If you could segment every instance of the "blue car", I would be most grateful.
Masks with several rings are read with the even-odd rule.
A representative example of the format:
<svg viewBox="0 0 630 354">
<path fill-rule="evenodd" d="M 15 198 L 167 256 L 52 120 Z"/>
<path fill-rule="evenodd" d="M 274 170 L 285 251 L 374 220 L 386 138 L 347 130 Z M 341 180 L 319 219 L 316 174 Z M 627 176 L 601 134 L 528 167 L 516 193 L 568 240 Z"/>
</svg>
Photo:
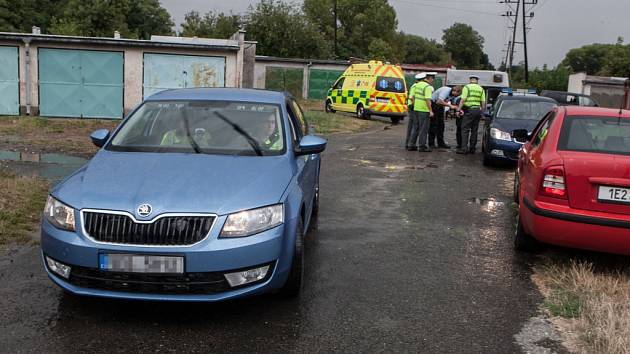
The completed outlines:
<svg viewBox="0 0 630 354">
<path fill-rule="evenodd" d="M 514 163 L 518 161 L 518 152 L 523 144 L 515 139 L 512 135 L 513 130 L 525 129 L 530 133 L 545 114 L 554 108 L 558 104 L 553 99 L 532 95 L 503 95 L 499 96 L 490 113 L 490 119 L 486 121 L 484 134 L 482 141 L 483 164 L 487 166 L 502 162 L 507 163 Z"/>
<path fill-rule="evenodd" d="M 50 278 L 68 292 L 81 295 L 131 299 L 189 301 L 215 301 L 274 291 L 297 296 L 302 286 L 305 232 L 317 218 L 319 193 L 320 153 L 325 149 L 326 140 L 310 135 L 303 113 L 294 99 L 286 93 L 247 89 L 204 88 L 163 91 L 148 98 L 124 120 L 113 133 L 101 129 L 91 134 L 92 141 L 101 148 L 89 162 L 52 189 L 47 201 L 41 226 L 41 245 L 44 267 Z"/>
</svg>

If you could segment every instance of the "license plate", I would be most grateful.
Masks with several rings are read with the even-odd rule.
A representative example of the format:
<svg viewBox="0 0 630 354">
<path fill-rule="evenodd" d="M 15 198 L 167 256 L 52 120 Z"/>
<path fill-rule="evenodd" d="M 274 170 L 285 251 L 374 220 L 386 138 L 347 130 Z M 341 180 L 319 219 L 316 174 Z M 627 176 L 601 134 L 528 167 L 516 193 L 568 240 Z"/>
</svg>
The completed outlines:
<svg viewBox="0 0 630 354">
<path fill-rule="evenodd" d="M 625 188 L 605 186 L 599 186 L 598 195 L 598 200 L 601 201 L 607 202 L 626 203 L 630 203 L 630 188 Z"/>
<path fill-rule="evenodd" d="M 142 273 L 169 274 L 180 274 L 184 272 L 184 257 L 174 256 L 141 255 L 133 254 L 99 254 L 99 269 L 107 271 L 119 272 Z"/>
<path fill-rule="evenodd" d="M 375 100 L 379 103 L 389 103 L 390 101 L 390 99 L 388 98 L 378 98 Z"/>
</svg>

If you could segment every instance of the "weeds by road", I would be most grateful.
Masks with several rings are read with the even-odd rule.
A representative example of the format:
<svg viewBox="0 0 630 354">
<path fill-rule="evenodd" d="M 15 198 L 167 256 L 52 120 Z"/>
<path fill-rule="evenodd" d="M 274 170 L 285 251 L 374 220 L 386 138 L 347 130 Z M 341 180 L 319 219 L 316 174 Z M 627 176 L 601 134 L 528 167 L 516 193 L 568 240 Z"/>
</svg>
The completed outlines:
<svg viewBox="0 0 630 354">
<path fill-rule="evenodd" d="M 361 131 L 382 123 L 376 120 L 365 120 L 359 119 L 348 113 L 325 113 L 322 101 L 304 100 L 300 101 L 300 105 L 304 111 L 307 120 L 310 126 L 314 128 L 316 134 L 347 133 L 351 133 Z"/>
<path fill-rule="evenodd" d="M 112 130 L 120 121 L 112 120 L 71 119 L 28 117 L 0 117 L 0 150 L 43 153 L 54 152 L 89 157 L 98 150 L 90 141 L 89 135 L 92 131 L 103 128 Z"/>
<path fill-rule="evenodd" d="M 536 267 L 534 279 L 546 297 L 545 306 L 567 336 L 569 341 L 577 345 L 581 351 L 599 353 L 630 353 L 630 262 L 622 261 L 612 266 L 600 266 L 604 261 L 575 258 L 568 260 L 555 256 L 545 256 L 542 265 Z"/>
<path fill-rule="evenodd" d="M 0 248 L 9 244 L 16 243 L 23 243 L 27 242 L 31 239 L 31 235 L 34 231 L 43 209 L 49 185 L 46 181 L 34 178 L 17 176 L 0 171 Z"/>
</svg>

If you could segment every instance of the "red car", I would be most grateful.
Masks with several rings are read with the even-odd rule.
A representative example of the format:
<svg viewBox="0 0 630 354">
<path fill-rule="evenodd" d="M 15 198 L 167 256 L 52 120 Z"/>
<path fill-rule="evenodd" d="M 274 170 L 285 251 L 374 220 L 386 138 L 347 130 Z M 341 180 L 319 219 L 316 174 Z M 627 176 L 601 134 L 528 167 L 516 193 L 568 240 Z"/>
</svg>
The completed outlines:
<svg viewBox="0 0 630 354">
<path fill-rule="evenodd" d="M 519 160 L 514 185 L 515 201 L 519 202 L 519 213 L 514 246 L 520 250 L 532 250 L 539 242 L 589 250 L 630 255 L 630 111 L 625 110 L 588 107 L 568 106 L 558 107 L 546 114 L 529 136 L 524 130 L 512 132 L 515 139 L 526 142 L 519 152 Z"/>
</svg>

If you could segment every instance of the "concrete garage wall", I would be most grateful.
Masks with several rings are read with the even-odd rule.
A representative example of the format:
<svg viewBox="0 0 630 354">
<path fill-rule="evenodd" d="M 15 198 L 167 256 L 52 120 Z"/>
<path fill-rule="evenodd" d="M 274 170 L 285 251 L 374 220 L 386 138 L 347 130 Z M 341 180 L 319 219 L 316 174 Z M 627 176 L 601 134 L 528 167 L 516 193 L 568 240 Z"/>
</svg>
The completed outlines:
<svg viewBox="0 0 630 354">
<path fill-rule="evenodd" d="M 107 51 L 122 52 L 124 57 L 123 81 L 124 85 L 123 107 L 125 115 L 142 101 L 143 89 L 144 53 L 205 56 L 225 58 L 224 83 L 226 87 L 241 87 L 243 83 L 243 63 L 248 60 L 243 57 L 244 47 L 249 46 L 250 50 L 246 54 L 252 56 L 251 48 L 255 49 L 255 42 L 243 42 L 244 33 L 239 32 L 236 40 L 219 40 L 183 39 L 176 37 L 167 38 L 162 37 L 157 41 L 119 39 L 40 35 L 36 34 L 0 33 L 0 45 L 11 46 L 17 46 L 19 54 L 19 91 L 20 113 L 27 114 L 27 97 L 30 93 L 30 114 L 35 115 L 39 114 L 38 102 L 40 101 L 38 62 L 38 49 L 42 48 Z M 30 74 L 27 79 L 26 70 L 28 60 Z M 254 79 L 250 72 L 249 77 L 250 84 Z M 27 57 L 27 48 L 30 55 Z M 212 44 L 214 40 L 217 44 Z"/>
</svg>

